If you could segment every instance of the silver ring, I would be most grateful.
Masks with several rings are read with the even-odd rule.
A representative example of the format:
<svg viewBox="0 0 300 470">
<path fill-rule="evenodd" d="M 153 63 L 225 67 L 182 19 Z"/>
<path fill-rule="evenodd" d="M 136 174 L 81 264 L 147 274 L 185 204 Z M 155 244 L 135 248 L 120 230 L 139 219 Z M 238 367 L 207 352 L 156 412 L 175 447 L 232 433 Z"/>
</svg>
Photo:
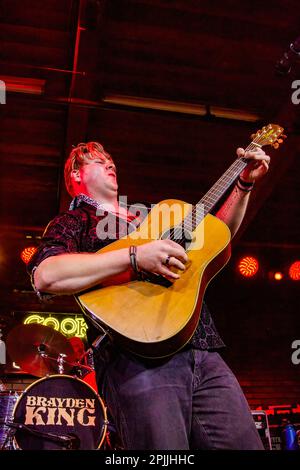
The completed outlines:
<svg viewBox="0 0 300 470">
<path fill-rule="evenodd" d="M 164 264 L 167 266 L 169 265 L 170 260 L 170 256 L 168 255 L 166 259 Z"/>
</svg>

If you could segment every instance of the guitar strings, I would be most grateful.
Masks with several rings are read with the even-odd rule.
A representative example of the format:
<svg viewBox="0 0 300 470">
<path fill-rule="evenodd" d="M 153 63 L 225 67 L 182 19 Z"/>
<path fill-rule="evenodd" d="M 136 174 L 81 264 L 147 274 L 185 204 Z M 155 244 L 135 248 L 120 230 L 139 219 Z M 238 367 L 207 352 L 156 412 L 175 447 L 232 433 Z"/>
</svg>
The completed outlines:
<svg viewBox="0 0 300 470">
<path fill-rule="evenodd" d="M 230 185 L 235 180 L 238 175 L 247 164 L 248 163 L 238 158 L 225 173 L 214 185 L 208 192 L 199 202 L 204 206 L 204 211 L 202 210 L 197 214 L 198 211 L 199 204 L 193 207 L 192 211 L 187 215 L 183 222 L 174 228 L 173 234 L 170 238 L 171 240 L 178 239 L 182 238 L 182 234 L 184 233 L 183 228 L 189 231 L 189 230 L 193 231 L 195 223 L 198 224 L 203 218 L 213 207 L 221 196 Z M 247 151 L 254 149 L 256 147 L 254 145 L 250 145 L 246 150 Z M 200 220 L 197 220 L 197 216 L 200 215 L 201 216 Z"/>
<path fill-rule="evenodd" d="M 181 223 L 174 228 L 169 239 L 175 241 L 181 245 L 185 244 L 184 230 L 193 231 L 195 228 L 201 221 L 204 217 L 214 206 L 227 189 L 234 181 L 240 173 L 248 164 L 247 160 L 241 157 L 236 160 L 233 163 L 229 168 L 217 181 L 212 187 L 192 210 L 184 219 Z M 263 131 L 261 135 L 258 136 L 246 147 L 245 152 L 253 150 L 257 148 L 258 141 L 259 141 L 265 131 Z M 204 207 L 204 211 L 201 210 L 201 217 L 199 221 L 197 219 L 197 208 L 200 202 Z M 205 207 L 205 202 L 208 202 L 207 207 Z M 196 225 L 192 223 L 196 221 Z M 217 199 L 214 197 L 217 196 Z"/>
</svg>

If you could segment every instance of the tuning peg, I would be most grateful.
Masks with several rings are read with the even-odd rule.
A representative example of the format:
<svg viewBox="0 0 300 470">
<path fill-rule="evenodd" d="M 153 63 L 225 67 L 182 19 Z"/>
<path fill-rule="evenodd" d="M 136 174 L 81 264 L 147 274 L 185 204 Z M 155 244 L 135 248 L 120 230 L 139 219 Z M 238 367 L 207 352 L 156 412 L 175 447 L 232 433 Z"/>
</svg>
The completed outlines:
<svg viewBox="0 0 300 470">
<path fill-rule="evenodd" d="M 274 149 L 278 149 L 279 148 L 279 144 L 280 143 L 276 142 L 272 144 L 272 146 Z"/>
<path fill-rule="evenodd" d="M 260 131 L 256 131 L 258 132 L 251 134 L 251 136 L 250 136 L 252 141 L 256 138 L 260 137 L 261 136 L 261 132 Z"/>
</svg>

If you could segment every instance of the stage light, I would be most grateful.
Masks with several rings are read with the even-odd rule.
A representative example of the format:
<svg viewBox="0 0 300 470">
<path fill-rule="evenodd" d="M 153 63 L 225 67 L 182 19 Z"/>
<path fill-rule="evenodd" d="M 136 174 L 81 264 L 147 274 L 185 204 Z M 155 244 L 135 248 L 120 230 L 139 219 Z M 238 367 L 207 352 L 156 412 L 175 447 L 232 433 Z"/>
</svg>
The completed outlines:
<svg viewBox="0 0 300 470">
<path fill-rule="evenodd" d="M 280 272 L 275 272 L 274 275 L 274 280 L 279 281 L 281 281 L 283 278 L 283 274 Z"/>
<path fill-rule="evenodd" d="M 242 276 L 247 277 L 247 278 L 255 276 L 258 271 L 259 267 L 259 265 L 258 261 L 255 257 L 251 256 L 247 256 L 242 258 L 241 258 L 238 264 L 238 268 L 239 272 Z"/>
<path fill-rule="evenodd" d="M 20 255 L 22 260 L 25 264 L 28 264 L 34 254 L 37 250 L 37 248 L 33 246 L 28 247 L 24 248 Z"/>
<path fill-rule="evenodd" d="M 289 274 L 290 278 L 294 281 L 300 281 L 300 261 L 296 260 L 298 261 L 293 262 L 290 267 L 289 270 Z"/>
<path fill-rule="evenodd" d="M 5 83 L 6 91 L 9 92 L 20 93 L 25 94 L 42 95 L 44 92 L 46 81 L 43 79 L 39 79 L 24 77 L 9 76 L 5 76 L 1 75 L 1 80 Z"/>
</svg>

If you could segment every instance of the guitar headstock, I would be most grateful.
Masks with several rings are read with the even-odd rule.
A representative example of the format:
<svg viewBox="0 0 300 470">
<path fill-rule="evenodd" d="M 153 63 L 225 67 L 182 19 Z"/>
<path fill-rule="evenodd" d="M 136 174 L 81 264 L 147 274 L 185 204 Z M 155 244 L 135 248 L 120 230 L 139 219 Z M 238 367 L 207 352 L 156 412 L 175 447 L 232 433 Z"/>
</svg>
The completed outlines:
<svg viewBox="0 0 300 470">
<path fill-rule="evenodd" d="M 251 135 L 252 141 L 251 143 L 257 146 L 262 147 L 267 145 L 271 145 L 276 150 L 286 137 L 283 133 L 284 129 L 280 126 L 275 124 L 270 124 L 265 126 L 254 134 Z"/>
</svg>

